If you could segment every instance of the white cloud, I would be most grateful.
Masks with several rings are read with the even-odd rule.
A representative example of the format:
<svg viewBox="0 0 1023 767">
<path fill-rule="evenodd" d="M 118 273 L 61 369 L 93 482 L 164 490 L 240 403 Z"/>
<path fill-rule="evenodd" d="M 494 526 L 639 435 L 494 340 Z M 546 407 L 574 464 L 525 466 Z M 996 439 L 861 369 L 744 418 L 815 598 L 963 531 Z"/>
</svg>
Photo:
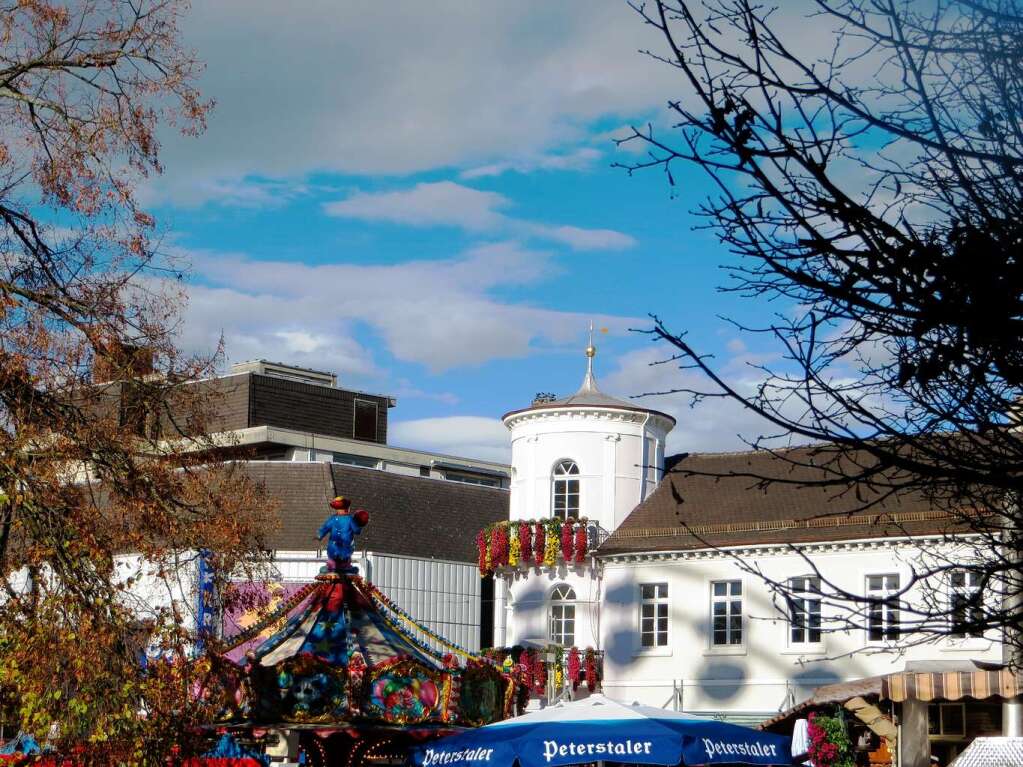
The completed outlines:
<svg viewBox="0 0 1023 767">
<path fill-rule="evenodd" d="M 508 220 L 497 210 L 509 206 L 510 200 L 498 193 L 477 190 L 449 181 L 432 183 L 420 183 L 409 189 L 377 193 L 358 192 L 343 200 L 327 203 L 323 207 L 328 215 L 367 221 L 396 223 L 414 226 L 430 226 L 445 225 L 458 227 L 470 231 L 492 230 L 503 225 Z"/>
<path fill-rule="evenodd" d="M 730 399 L 707 399 L 693 406 L 691 395 L 682 392 L 634 399 L 636 404 L 665 412 L 676 418 L 677 424 L 668 437 L 668 453 L 744 450 L 761 435 L 775 433 L 775 429 L 760 417 Z M 617 368 L 600 381 L 601 388 L 622 397 L 631 398 L 645 393 L 682 389 L 711 390 L 711 383 L 696 371 L 678 369 L 678 363 L 656 364 L 670 356 L 670 351 L 666 344 L 626 354 L 616 360 Z M 740 373 L 741 365 L 730 359 L 723 364 L 736 373 L 728 379 L 742 391 L 752 394 L 758 381 L 751 369 Z"/>
<path fill-rule="evenodd" d="M 393 421 L 388 424 L 389 440 L 394 445 L 458 456 L 468 456 L 481 459 L 509 463 L 511 456 L 509 432 L 499 419 L 473 416 L 455 416 L 420 419 L 407 421 Z"/>
<path fill-rule="evenodd" d="M 602 152 L 592 147 L 582 147 L 573 151 L 556 154 L 547 154 L 531 157 L 527 157 L 489 164 L 468 169 L 459 174 L 461 178 L 469 180 L 477 178 L 498 176 L 508 172 L 527 174 L 537 171 L 582 171 L 590 169 L 601 156 Z"/>
<path fill-rule="evenodd" d="M 636 243 L 635 239 L 628 235 L 614 230 L 600 229 L 586 229 L 568 225 L 553 227 L 540 227 L 538 232 L 547 238 L 567 245 L 575 250 L 614 250 L 632 248 Z"/>
<path fill-rule="evenodd" d="M 233 360 L 261 357 L 332 369 L 364 379 L 383 377 L 372 352 L 354 340 L 359 328 L 368 328 L 398 360 L 419 363 L 435 372 L 501 358 L 521 358 L 540 348 L 562 345 L 579 339 L 591 316 L 499 301 L 490 292 L 513 283 L 529 284 L 557 273 L 547 254 L 505 242 L 474 247 L 457 258 L 376 266 L 344 264 L 309 265 L 295 262 L 257 261 L 239 255 L 192 252 L 198 282 L 189 287 L 190 303 L 182 330 L 181 344 L 190 350 L 211 350 L 223 332 L 228 356 Z M 597 315 L 591 319 L 622 334 L 635 318 Z"/>
<path fill-rule="evenodd" d="M 374 193 L 356 192 L 345 199 L 324 204 L 323 209 L 328 215 L 374 222 L 385 222 L 419 227 L 452 226 L 471 232 L 497 232 L 549 240 L 565 244 L 575 250 L 600 250 L 629 248 L 635 245 L 635 239 L 623 233 L 604 229 L 587 229 L 568 225 L 553 226 L 514 218 L 499 211 L 511 206 L 511 200 L 498 193 L 478 190 L 450 181 L 420 183 L 408 189 Z"/>
<path fill-rule="evenodd" d="M 620 0 L 593 0 L 584 7 L 537 0 L 498 4 L 438 0 L 430 3 L 344 3 L 316 0 L 288 4 L 285 14 L 276 0 L 220 0 L 195 4 L 184 18 L 183 39 L 207 65 L 200 87 L 217 102 L 205 134 L 193 140 L 169 130 L 161 136 L 168 175 L 153 182 L 159 195 L 181 205 L 216 198 L 216 183 L 229 183 L 253 177 L 299 180 L 314 172 L 404 175 L 431 169 L 542 165 L 547 154 L 586 139 L 589 123 L 606 115 L 625 119 L 663 104 L 676 91 L 677 73 L 636 51 L 661 44 L 654 31 Z"/>
</svg>

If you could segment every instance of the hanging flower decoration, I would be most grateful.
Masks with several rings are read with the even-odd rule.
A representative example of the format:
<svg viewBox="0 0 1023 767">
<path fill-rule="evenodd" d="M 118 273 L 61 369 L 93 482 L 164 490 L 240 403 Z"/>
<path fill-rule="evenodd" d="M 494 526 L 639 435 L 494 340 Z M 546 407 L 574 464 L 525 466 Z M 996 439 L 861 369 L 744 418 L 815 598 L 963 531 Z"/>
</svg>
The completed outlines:
<svg viewBox="0 0 1023 767">
<path fill-rule="evenodd" d="M 588 539 L 586 525 L 582 520 L 577 526 L 575 531 L 574 550 L 574 558 L 577 565 L 585 562 L 588 546 Z"/>
<path fill-rule="evenodd" d="M 533 549 L 532 544 L 532 528 L 529 522 L 520 522 L 518 526 L 517 535 L 519 542 L 521 561 L 528 566 L 531 562 Z"/>
<path fill-rule="evenodd" d="M 529 650 L 523 650 L 519 658 L 519 662 L 522 684 L 531 689 L 533 688 L 533 662 L 532 655 Z"/>
<path fill-rule="evenodd" d="M 853 767 L 852 745 L 847 732 L 844 719 L 840 713 L 830 716 L 811 712 L 808 718 L 808 734 L 810 742 L 808 750 L 808 755 L 816 767 Z"/>
<path fill-rule="evenodd" d="M 597 670 L 596 653 L 592 647 L 588 647 L 585 652 L 585 674 L 587 686 L 590 692 L 597 691 L 599 684 L 599 678 Z"/>
<path fill-rule="evenodd" d="M 521 559 L 521 548 L 520 539 L 517 526 L 512 532 L 509 538 L 508 559 L 508 565 L 513 568 L 518 566 Z"/>
<path fill-rule="evenodd" d="M 560 540 L 561 522 L 553 518 L 546 521 L 545 530 L 545 541 L 543 557 L 543 564 L 548 567 L 554 567 L 557 563 L 558 556 L 560 549 Z"/>
<path fill-rule="evenodd" d="M 535 693 L 542 696 L 545 693 L 547 681 L 547 670 L 543 652 L 539 651 L 534 655 L 533 662 L 533 680 Z"/>
<path fill-rule="evenodd" d="M 564 649 L 559 645 L 552 646 L 554 657 L 553 661 L 554 681 L 555 689 L 559 691 L 563 689 L 564 683 L 565 657 Z"/>
<path fill-rule="evenodd" d="M 508 531 L 507 526 L 499 524 L 491 529 L 490 534 L 491 569 L 509 564 L 508 563 L 509 550 Z"/>
<path fill-rule="evenodd" d="M 562 558 L 567 563 L 572 562 L 573 556 L 574 534 L 574 520 L 568 520 L 562 524 L 560 533 Z"/>
<path fill-rule="evenodd" d="M 534 529 L 534 535 L 532 549 L 533 549 L 534 561 L 537 566 L 541 566 L 544 562 L 545 542 L 545 529 L 543 521 L 536 521 Z"/>
<path fill-rule="evenodd" d="M 580 654 L 577 648 L 573 647 L 568 651 L 567 666 L 568 677 L 574 691 L 578 688 L 580 680 Z"/>
</svg>

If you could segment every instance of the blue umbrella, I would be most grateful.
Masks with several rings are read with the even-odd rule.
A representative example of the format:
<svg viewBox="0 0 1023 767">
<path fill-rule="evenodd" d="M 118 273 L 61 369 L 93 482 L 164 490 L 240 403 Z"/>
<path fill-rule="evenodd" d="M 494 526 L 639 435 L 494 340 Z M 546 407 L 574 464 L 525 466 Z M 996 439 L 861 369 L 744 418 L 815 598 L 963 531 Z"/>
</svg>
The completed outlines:
<svg viewBox="0 0 1023 767">
<path fill-rule="evenodd" d="M 744 727 L 647 706 L 621 704 L 599 694 L 579 701 L 556 704 L 536 712 L 451 736 L 416 747 L 412 755 L 416 767 L 512 767 L 517 759 L 521 767 L 554 767 L 603 761 L 632 764 L 673 765 L 713 765 L 717 764 L 788 765 L 792 763 L 789 738 Z"/>
</svg>

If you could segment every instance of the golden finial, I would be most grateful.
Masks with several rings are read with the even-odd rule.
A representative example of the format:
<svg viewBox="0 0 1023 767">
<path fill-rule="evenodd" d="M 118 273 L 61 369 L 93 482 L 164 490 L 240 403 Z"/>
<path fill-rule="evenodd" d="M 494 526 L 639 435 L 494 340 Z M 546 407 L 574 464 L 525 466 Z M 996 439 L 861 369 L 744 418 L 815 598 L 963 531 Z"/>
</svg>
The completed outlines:
<svg viewBox="0 0 1023 767">
<path fill-rule="evenodd" d="M 593 344 L 593 331 L 594 329 L 592 320 L 589 325 L 589 339 L 588 344 L 585 350 L 586 357 L 592 360 L 596 353 L 596 348 Z"/>
</svg>

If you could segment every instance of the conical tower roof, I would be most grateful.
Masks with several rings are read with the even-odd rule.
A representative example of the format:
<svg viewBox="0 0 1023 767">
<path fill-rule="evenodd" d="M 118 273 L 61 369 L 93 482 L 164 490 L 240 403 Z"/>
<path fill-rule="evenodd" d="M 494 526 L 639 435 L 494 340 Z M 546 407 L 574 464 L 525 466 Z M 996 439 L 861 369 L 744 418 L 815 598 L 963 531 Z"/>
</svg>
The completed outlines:
<svg viewBox="0 0 1023 767">
<path fill-rule="evenodd" d="M 505 414 L 503 418 L 537 410 L 561 409 L 568 407 L 603 408 L 649 413 L 668 419 L 673 426 L 676 421 L 671 415 L 651 408 L 646 408 L 631 402 L 614 397 L 599 390 L 594 372 L 594 359 L 597 350 L 592 341 L 592 328 L 591 326 L 590 344 L 586 347 L 587 367 L 581 386 L 574 394 L 558 399 L 535 402 L 528 408 L 516 409 Z"/>
</svg>

